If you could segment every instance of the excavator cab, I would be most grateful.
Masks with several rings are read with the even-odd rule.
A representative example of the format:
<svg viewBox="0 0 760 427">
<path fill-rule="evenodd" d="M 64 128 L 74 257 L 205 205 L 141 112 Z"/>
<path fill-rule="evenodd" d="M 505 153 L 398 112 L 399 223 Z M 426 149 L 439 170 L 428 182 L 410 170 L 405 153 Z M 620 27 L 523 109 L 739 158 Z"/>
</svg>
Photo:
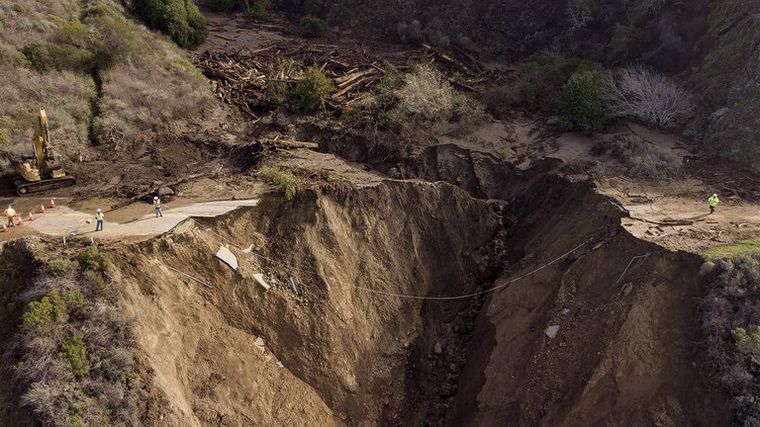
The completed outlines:
<svg viewBox="0 0 760 427">
<path fill-rule="evenodd" d="M 21 177 L 13 182 L 18 195 L 22 195 L 70 186 L 75 184 L 76 180 L 64 170 L 61 156 L 53 154 L 48 131 L 48 120 L 45 110 L 40 109 L 33 140 L 34 154 L 22 156 L 18 166 L 18 173 Z"/>
</svg>

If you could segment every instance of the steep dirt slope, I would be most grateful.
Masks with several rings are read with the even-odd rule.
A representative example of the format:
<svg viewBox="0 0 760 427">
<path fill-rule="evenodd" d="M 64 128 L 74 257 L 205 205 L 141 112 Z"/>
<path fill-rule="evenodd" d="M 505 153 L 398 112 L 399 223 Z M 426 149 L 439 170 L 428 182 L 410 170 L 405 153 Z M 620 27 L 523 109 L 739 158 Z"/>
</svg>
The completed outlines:
<svg viewBox="0 0 760 427">
<path fill-rule="evenodd" d="M 407 408 L 406 399 L 428 400 L 427 389 L 434 387 L 423 374 L 405 378 L 405 370 L 415 371 L 437 347 L 429 335 L 440 320 L 470 306 L 464 303 L 429 304 L 419 300 L 377 295 L 361 289 L 422 296 L 463 294 L 483 285 L 492 255 L 477 252 L 494 238 L 502 226 L 489 203 L 472 199 L 454 186 L 417 183 L 390 183 L 359 190 L 335 186 L 324 193 L 308 193 L 296 204 L 265 198 L 259 208 L 237 212 L 217 222 L 190 223 L 174 234 L 126 251 L 116 259 L 121 273 L 114 279 L 124 285 L 124 299 L 138 317 L 137 340 L 156 370 L 157 384 L 174 404 L 164 418 L 175 424 L 206 424 L 222 420 L 233 425 L 248 424 L 386 424 L 414 416 L 417 408 Z M 243 266 L 237 274 L 212 256 L 225 240 L 245 249 L 251 244 L 261 259 L 231 246 Z M 274 288 L 265 292 L 251 276 L 259 271 Z M 291 275 L 299 281 L 297 296 L 285 283 Z M 263 353 L 255 345 L 260 336 L 267 350 Z"/>
<path fill-rule="evenodd" d="M 476 334 L 481 336 L 467 369 L 467 380 L 450 424 L 492 425 L 506 421 L 520 425 L 585 425 L 601 423 L 608 425 L 679 425 L 690 424 L 713 425 L 720 422 L 720 401 L 701 382 L 698 366 L 695 298 L 699 295 L 698 258 L 684 253 L 673 253 L 635 239 L 617 226 L 623 213 L 611 201 L 593 194 L 586 186 L 547 177 L 512 202 L 511 213 L 521 218 L 507 242 L 509 249 L 526 254 L 512 275 L 541 264 L 593 236 L 594 243 L 585 247 L 574 259 L 542 272 L 495 294 L 488 304 Z M 556 338 L 548 339 L 543 330 L 551 325 L 560 326 Z"/>
<path fill-rule="evenodd" d="M 511 425 L 662 424 L 716 424 L 723 415 L 722 396 L 715 396 L 702 384 L 702 362 L 696 353 L 695 298 L 699 296 L 699 258 L 636 240 L 619 225 L 626 212 L 610 199 L 595 194 L 591 183 L 553 173 L 556 163 L 547 162 L 527 172 L 482 168 L 479 161 L 469 171 L 484 182 L 500 183 L 498 196 L 509 203 L 480 201 L 444 183 L 387 182 L 359 188 L 336 184 L 289 202 L 267 196 L 259 207 L 242 209 L 215 220 L 189 220 L 173 233 L 153 241 L 125 248 L 114 258 L 118 268 L 113 279 L 122 285 L 125 304 L 136 316 L 139 347 L 156 373 L 156 385 L 171 403 L 157 422 L 173 425 L 242 424 L 397 425 L 402 424 Z M 213 256 L 223 243 L 236 254 L 241 266 L 237 273 Z M 428 298 L 469 294 L 485 288 L 489 292 L 465 299 L 437 300 Z M 255 281 L 258 272 L 274 287 L 267 291 Z M 543 332 L 551 324 L 560 328 L 552 340 Z M 297 291 L 287 283 L 291 276 L 297 280 Z M 430 162 L 428 173 L 436 173 L 436 162 Z"/>
</svg>

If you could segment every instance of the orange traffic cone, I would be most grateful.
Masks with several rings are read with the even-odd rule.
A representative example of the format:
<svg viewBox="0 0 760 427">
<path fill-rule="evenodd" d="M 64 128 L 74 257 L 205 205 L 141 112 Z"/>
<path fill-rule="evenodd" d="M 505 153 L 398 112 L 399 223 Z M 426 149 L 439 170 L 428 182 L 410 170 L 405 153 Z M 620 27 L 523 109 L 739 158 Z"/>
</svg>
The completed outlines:
<svg viewBox="0 0 760 427">
<path fill-rule="evenodd" d="M 27 222 L 31 222 L 35 220 L 34 219 L 32 212 L 30 210 L 29 215 Z"/>
<path fill-rule="evenodd" d="M 24 223 L 21 217 L 18 218 L 18 223 L 15 225 L 19 226 L 23 226 L 24 224 Z"/>
<path fill-rule="evenodd" d="M 46 210 L 44 204 L 40 206 L 40 214 L 43 214 L 43 216 L 46 212 Z"/>
<path fill-rule="evenodd" d="M 56 204 L 54 199 L 51 199 L 50 204 L 50 209 L 52 209 L 56 208 Z"/>
<path fill-rule="evenodd" d="M 2 230 L 0 232 L 5 233 L 7 233 L 9 231 L 6 225 L 4 224 L 2 224 Z"/>
</svg>

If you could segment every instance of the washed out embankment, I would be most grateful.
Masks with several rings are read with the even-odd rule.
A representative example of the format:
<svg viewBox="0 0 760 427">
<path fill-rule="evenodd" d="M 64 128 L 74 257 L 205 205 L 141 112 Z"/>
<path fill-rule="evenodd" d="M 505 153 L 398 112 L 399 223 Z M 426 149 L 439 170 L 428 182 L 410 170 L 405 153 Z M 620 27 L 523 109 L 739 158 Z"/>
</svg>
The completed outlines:
<svg viewBox="0 0 760 427">
<path fill-rule="evenodd" d="M 361 189 L 335 186 L 316 192 L 307 192 L 294 202 L 265 197 L 257 208 L 239 210 L 220 218 L 187 223 L 167 236 L 127 248 L 114 258 L 119 271 L 113 279 L 123 285 L 125 302 L 138 316 L 136 336 L 156 372 L 156 381 L 176 407 L 166 416 L 180 423 L 203 424 L 221 416 L 244 424 L 253 419 L 263 424 L 303 423 L 308 419 L 323 425 L 363 422 L 387 424 L 412 416 L 424 419 L 428 402 L 439 397 L 431 392 L 456 381 L 446 377 L 431 381 L 423 375 L 404 375 L 428 363 L 430 354 L 443 354 L 443 343 L 435 341 L 436 330 L 465 310 L 477 314 L 470 298 L 446 303 L 410 298 L 392 298 L 359 289 L 364 288 L 395 294 L 415 296 L 460 295 L 488 286 L 499 262 L 498 237 L 504 228 L 496 204 L 471 198 L 465 192 L 446 184 L 388 183 Z M 239 271 L 234 271 L 213 256 L 225 242 L 238 259 Z M 256 283 L 253 274 L 262 273 L 272 288 L 268 291 Z M 291 276 L 298 282 L 297 294 L 286 284 Z M 252 246 L 251 254 L 241 250 Z M 407 400 L 419 403 L 409 407 Z"/>
<path fill-rule="evenodd" d="M 725 399 L 708 384 L 707 369 L 700 354 L 697 307 L 704 290 L 698 272 L 701 258 L 689 253 L 669 251 L 631 236 L 619 224 L 629 214 L 613 200 L 598 194 L 586 173 L 575 173 L 556 160 L 541 161 L 525 172 L 491 154 L 468 149 L 454 144 L 434 144 L 409 155 L 403 150 L 355 136 L 350 143 L 324 135 L 324 147 L 350 159 L 370 163 L 383 170 L 395 168 L 408 177 L 448 182 L 466 190 L 475 197 L 507 201 L 506 222 L 512 223 L 504 243 L 511 263 L 495 284 L 507 288 L 492 295 L 478 317 L 467 364 L 460 378 L 456 404 L 446 415 L 450 426 L 467 422 L 482 426 L 508 421 L 520 424 L 584 424 L 600 422 L 624 424 L 632 419 L 641 424 L 664 422 L 695 424 L 720 423 Z M 509 279 L 534 266 L 544 266 L 558 254 L 589 239 L 591 243 L 560 263 L 512 285 Z M 547 326 L 559 327 L 559 334 L 551 340 L 543 332 Z"/>
<path fill-rule="evenodd" d="M 469 422 L 479 425 L 517 420 L 518 424 L 673 420 L 686 423 L 718 418 L 716 398 L 704 390 L 696 349 L 695 298 L 699 296 L 698 257 L 670 252 L 633 238 L 619 226 L 624 210 L 593 190 L 593 185 L 547 172 L 552 162 L 533 171 L 512 173 L 500 183 L 509 202 L 479 200 L 446 183 L 389 182 L 361 189 L 338 184 L 305 194 L 291 202 L 267 196 L 258 207 L 238 210 L 219 218 L 193 221 L 158 239 L 126 248 L 116 260 L 126 302 L 138 314 L 137 339 L 157 373 L 157 384 L 175 405 L 168 417 L 182 423 L 203 424 L 222 416 L 230 421 L 299 424 L 307 417 L 327 425 L 363 422 L 384 426 L 406 420 L 436 425 Z M 234 271 L 213 256 L 223 243 L 239 258 L 239 271 Z M 468 295 L 485 291 L 476 297 L 439 301 L 428 297 Z M 261 272 L 272 287 L 266 291 L 253 276 Z M 561 327 L 553 340 L 543 330 L 551 324 Z M 491 179 L 477 168 L 479 183 Z"/>
</svg>

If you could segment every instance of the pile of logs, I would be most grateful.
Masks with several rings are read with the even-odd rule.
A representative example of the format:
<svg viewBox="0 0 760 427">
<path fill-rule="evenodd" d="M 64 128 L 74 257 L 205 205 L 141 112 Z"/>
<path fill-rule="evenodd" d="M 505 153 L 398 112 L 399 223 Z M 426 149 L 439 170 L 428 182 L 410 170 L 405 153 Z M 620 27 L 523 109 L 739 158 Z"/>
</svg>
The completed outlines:
<svg viewBox="0 0 760 427">
<path fill-rule="evenodd" d="M 449 54 L 426 44 L 418 49 L 403 51 L 347 45 L 305 43 L 293 40 L 281 44 L 255 50 L 242 49 L 236 52 L 206 51 L 195 58 L 196 64 L 205 75 L 215 83 L 217 96 L 227 103 L 238 107 L 253 118 L 271 108 L 270 101 L 274 85 L 290 85 L 298 82 L 301 70 L 315 66 L 334 82 L 337 90 L 326 102 L 331 107 L 339 109 L 351 103 L 364 94 L 371 92 L 373 87 L 388 71 L 390 65 L 400 72 L 410 72 L 414 64 L 434 64 L 447 75 L 459 75 L 457 79 L 449 78 L 450 83 L 461 90 L 475 92 L 474 84 L 486 81 L 486 72 L 483 66 L 468 53 L 458 49 Z"/>
</svg>

